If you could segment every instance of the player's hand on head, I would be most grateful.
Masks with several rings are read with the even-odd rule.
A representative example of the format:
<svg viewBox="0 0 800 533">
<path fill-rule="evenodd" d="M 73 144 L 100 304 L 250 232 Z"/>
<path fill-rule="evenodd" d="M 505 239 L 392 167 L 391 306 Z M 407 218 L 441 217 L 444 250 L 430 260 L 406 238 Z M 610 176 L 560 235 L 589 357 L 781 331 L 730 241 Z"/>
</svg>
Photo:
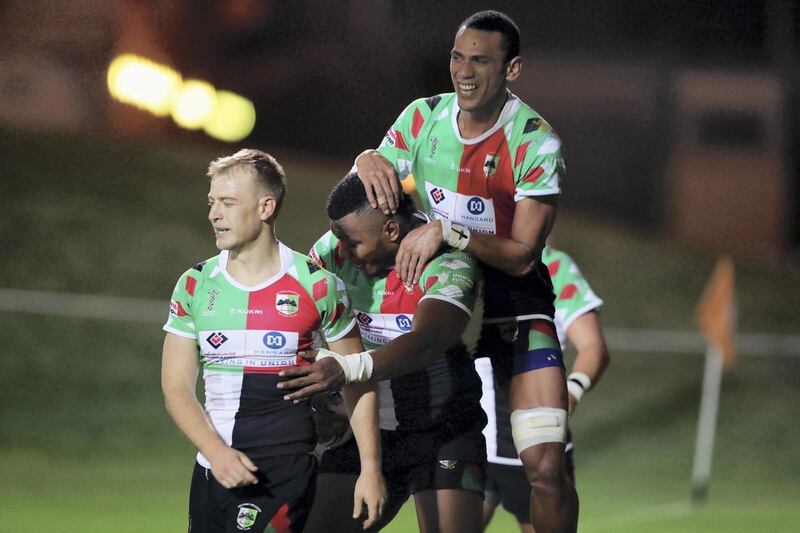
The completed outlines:
<svg viewBox="0 0 800 533">
<path fill-rule="evenodd" d="M 375 150 L 368 150 L 356 157 L 356 171 L 365 188 L 369 203 L 374 208 L 380 208 L 386 215 L 396 213 L 402 191 L 402 186 L 393 165 L 383 156 Z"/>
<path fill-rule="evenodd" d="M 258 469 L 246 455 L 240 451 L 230 447 L 225 446 L 220 448 L 208 457 L 211 464 L 211 470 L 212 474 L 223 487 L 227 489 L 249 485 L 258 484 L 258 477 L 254 474 Z"/>
<path fill-rule="evenodd" d="M 414 286 L 419 280 L 426 264 L 438 251 L 441 247 L 443 242 L 442 228 L 440 222 L 433 222 L 418 227 L 409 232 L 401 242 L 396 258 L 395 268 L 398 276 L 405 285 Z"/>
<path fill-rule="evenodd" d="M 354 496 L 353 518 L 358 519 L 366 514 L 366 518 L 363 524 L 363 529 L 367 529 L 373 526 L 382 517 L 388 494 L 382 473 L 378 472 L 362 472 L 357 479 L 355 487 Z"/>
<path fill-rule="evenodd" d="M 307 399 L 315 394 L 328 391 L 334 391 L 340 389 L 345 383 L 345 374 L 339 363 L 334 358 L 323 358 L 311 365 L 291 368 L 280 372 L 279 376 L 290 379 L 279 383 L 277 387 L 282 390 L 290 390 L 293 391 L 283 397 L 287 400 L 292 400 L 296 402 Z"/>
</svg>

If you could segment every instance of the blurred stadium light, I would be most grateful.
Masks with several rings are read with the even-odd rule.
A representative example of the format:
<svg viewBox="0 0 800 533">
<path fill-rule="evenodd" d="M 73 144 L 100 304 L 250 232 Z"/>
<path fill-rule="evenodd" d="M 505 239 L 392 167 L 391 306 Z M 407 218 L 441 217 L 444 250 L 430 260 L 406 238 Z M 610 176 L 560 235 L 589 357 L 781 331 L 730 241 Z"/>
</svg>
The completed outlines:
<svg viewBox="0 0 800 533">
<path fill-rule="evenodd" d="M 214 113 L 216 108 L 216 89 L 210 84 L 201 80 L 186 80 L 174 101 L 171 111 L 172 118 L 178 125 L 186 129 L 201 129 Z"/>
<path fill-rule="evenodd" d="M 230 91 L 218 90 L 207 81 L 194 79 L 184 80 L 180 74 L 169 67 L 133 54 L 123 54 L 112 60 L 107 72 L 108 89 L 113 98 L 123 103 L 131 105 L 160 117 L 171 115 L 175 123 L 182 128 L 194 130 L 202 129 L 211 137 L 228 142 L 235 142 L 243 139 L 251 133 L 255 124 L 255 108 L 252 102 L 246 98 Z"/>
<path fill-rule="evenodd" d="M 256 114 L 254 105 L 250 100 L 229 91 L 219 90 L 217 94 L 215 111 L 205 124 L 204 131 L 210 136 L 223 141 L 233 142 L 243 139 L 254 129 Z"/>
</svg>

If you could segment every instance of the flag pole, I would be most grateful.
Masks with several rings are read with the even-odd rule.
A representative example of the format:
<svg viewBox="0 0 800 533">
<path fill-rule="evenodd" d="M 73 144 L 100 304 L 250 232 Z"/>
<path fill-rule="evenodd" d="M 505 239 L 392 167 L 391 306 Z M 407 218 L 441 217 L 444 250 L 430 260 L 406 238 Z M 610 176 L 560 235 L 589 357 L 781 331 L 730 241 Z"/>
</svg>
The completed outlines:
<svg viewBox="0 0 800 533">
<path fill-rule="evenodd" d="M 692 477 L 692 504 L 699 504 L 704 503 L 708 492 L 712 462 L 714 441 L 716 428 L 723 366 L 722 349 L 714 343 L 709 343 L 707 347 L 699 414 Z"/>
</svg>

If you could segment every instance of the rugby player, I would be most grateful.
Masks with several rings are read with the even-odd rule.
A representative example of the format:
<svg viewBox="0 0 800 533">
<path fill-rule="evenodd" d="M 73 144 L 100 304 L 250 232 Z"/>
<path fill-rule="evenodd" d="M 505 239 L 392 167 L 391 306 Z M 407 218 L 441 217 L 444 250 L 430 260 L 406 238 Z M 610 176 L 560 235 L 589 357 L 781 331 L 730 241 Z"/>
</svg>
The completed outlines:
<svg viewBox="0 0 800 533">
<path fill-rule="evenodd" d="M 437 254 L 423 268 L 419 282 L 410 287 L 401 283 L 393 267 L 398 246 L 409 232 L 427 222 L 406 194 L 401 198 L 396 215 L 387 215 L 371 207 L 359 178 L 351 172 L 332 191 L 327 208 L 332 230 L 319 239 L 309 254 L 343 281 L 356 313 L 364 345 L 371 350 L 369 369 L 360 369 L 346 381 L 379 380 L 381 407 L 380 414 L 383 467 L 389 495 L 383 518 L 373 530 L 377 530 L 390 521 L 410 494 L 414 495 L 420 531 L 475 532 L 482 530 L 481 504 L 485 466 L 485 442 L 481 431 L 487 421 L 480 405 L 481 386 L 473 362 L 461 340 L 477 293 L 478 263 L 466 253 L 450 250 Z M 316 501 L 308 525 L 308 533 L 357 530 L 342 501 L 343 487 L 351 486 L 358 473 L 357 448 L 352 441 L 322 454 Z M 336 357 L 321 358 L 312 366 L 283 371 L 288 378 L 309 375 L 312 385 L 288 396 L 291 400 L 323 389 L 314 378 L 331 370 L 338 379 L 344 376 Z M 304 377 L 280 385 L 303 385 Z M 347 356 L 359 365 L 362 353 Z M 330 388 L 343 384 L 344 380 L 330 383 Z"/>
<path fill-rule="evenodd" d="M 593 291 L 570 256 L 548 245 L 542 252 L 542 260 L 548 268 L 553 284 L 555 296 L 555 324 L 563 350 L 567 339 L 575 346 L 577 353 L 567 384 L 569 395 L 569 416 L 573 415 L 575 408 L 585 392 L 598 381 L 608 365 L 610 359 L 597 312 L 603 302 Z M 484 431 L 487 443 L 488 468 L 484 504 L 484 528 L 488 526 L 498 503 L 515 516 L 523 533 L 533 532 L 528 509 L 530 490 L 523 468 L 514 448 L 508 419 L 509 413 L 508 403 L 494 376 L 490 358 L 479 358 L 474 362 L 483 383 L 483 394 L 481 402 L 489 421 Z M 575 482 L 574 471 L 573 444 L 569 433 L 566 448 L 566 468 L 571 479 Z"/>
<path fill-rule="evenodd" d="M 242 150 L 231 156 L 220 158 L 210 164 L 209 216 L 220 254 L 189 269 L 180 277 L 172 296 L 162 357 L 162 386 L 168 410 L 179 428 L 199 450 L 192 479 L 189 502 L 189 530 L 193 532 L 263 531 L 271 526 L 274 530 L 301 532 L 313 499 L 316 459 L 310 453 L 314 446 L 315 436 L 310 405 L 285 403 L 276 387 L 279 370 L 306 363 L 296 354 L 312 345 L 312 334 L 320 331 L 332 349 L 347 352 L 363 350 L 347 298 L 335 277 L 305 256 L 291 250 L 275 238 L 274 225 L 287 187 L 283 169 L 271 155 L 255 150 Z M 365 503 L 368 509 L 368 526 L 378 518 L 384 497 L 377 424 L 377 393 L 369 384 L 346 387 L 343 392 L 352 412 L 351 422 L 361 454 L 360 475 L 353 498 L 358 512 Z M 205 409 L 198 401 L 194 388 L 201 365 L 205 388 Z"/>
<path fill-rule="evenodd" d="M 397 207 L 401 180 L 411 172 L 426 213 L 435 220 L 410 232 L 398 250 L 396 266 L 400 279 L 411 284 L 419 278 L 422 266 L 445 244 L 470 253 L 482 263 L 485 282 L 484 326 L 476 355 L 489 355 L 508 392 L 515 448 L 522 461 L 532 492 L 529 515 L 538 532 L 577 530 L 578 496 L 564 466 L 568 400 L 562 354 L 553 323 L 553 292 L 547 270 L 540 257 L 556 216 L 558 198 L 565 173 L 560 141 L 547 121 L 508 90 L 508 84 L 522 75 L 518 27 L 506 14 L 484 10 L 469 16 L 458 28 L 450 56 L 450 71 L 454 92 L 415 100 L 400 115 L 377 150 L 367 150 L 356 158 L 355 167 L 373 204 L 388 213 Z"/>
</svg>

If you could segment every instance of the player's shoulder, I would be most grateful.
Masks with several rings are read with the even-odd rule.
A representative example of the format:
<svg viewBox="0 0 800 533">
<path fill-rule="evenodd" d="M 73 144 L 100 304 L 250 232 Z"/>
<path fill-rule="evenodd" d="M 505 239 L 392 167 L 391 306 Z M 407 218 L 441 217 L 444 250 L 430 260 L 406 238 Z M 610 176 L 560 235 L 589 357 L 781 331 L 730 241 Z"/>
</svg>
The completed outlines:
<svg viewBox="0 0 800 533">
<path fill-rule="evenodd" d="M 409 104 L 405 109 L 404 114 L 418 112 L 424 117 L 439 113 L 445 109 L 449 109 L 455 97 L 455 93 L 442 93 L 430 96 L 418 98 Z"/>
<path fill-rule="evenodd" d="M 558 140 L 558 137 L 550 123 L 528 104 L 519 99 L 519 105 L 514 115 L 514 125 L 512 131 L 512 136 L 521 140 L 528 141 L 537 141 L 542 143 L 550 139 Z"/>
<path fill-rule="evenodd" d="M 212 277 L 219 267 L 219 255 L 197 262 L 193 265 L 184 271 L 180 278 L 192 277 L 199 281 Z"/>
<path fill-rule="evenodd" d="M 290 275 L 295 278 L 303 285 L 313 284 L 323 279 L 335 280 L 335 276 L 320 264 L 320 262 L 309 256 L 292 249 L 288 249 L 292 259 L 292 263 L 287 272 Z"/>
</svg>

